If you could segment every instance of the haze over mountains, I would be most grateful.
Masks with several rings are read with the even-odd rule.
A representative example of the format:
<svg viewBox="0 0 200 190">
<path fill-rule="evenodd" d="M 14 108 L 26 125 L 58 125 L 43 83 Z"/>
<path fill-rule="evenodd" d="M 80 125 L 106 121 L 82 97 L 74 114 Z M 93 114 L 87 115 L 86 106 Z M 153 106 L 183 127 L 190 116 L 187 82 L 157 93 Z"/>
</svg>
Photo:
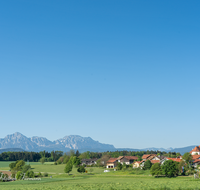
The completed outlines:
<svg viewBox="0 0 200 190">
<path fill-rule="evenodd" d="M 76 135 L 70 135 L 54 141 L 51 141 L 46 138 L 42 137 L 36 137 L 36 136 L 29 138 L 25 136 L 18 132 L 15 133 L 0 139 L 0 152 L 2 152 L 4 148 L 6 152 L 7 151 L 17 151 L 21 150 L 30 151 L 37 151 L 35 152 L 46 150 L 44 151 L 60 150 L 66 152 L 70 150 L 70 149 L 79 150 L 80 152 L 91 151 L 97 152 L 104 151 L 111 151 L 122 150 L 135 151 L 156 150 L 168 152 L 170 151 L 173 152 L 179 152 L 183 154 L 192 150 L 195 146 L 190 146 L 182 148 L 171 148 L 167 149 L 161 148 L 153 148 L 155 147 L 142 149 L 118 148 L 115 148 L 113 145 L 100 143 L 101 142 L 96 141 L 89 137 L 83 137 Z"/>
</svg>

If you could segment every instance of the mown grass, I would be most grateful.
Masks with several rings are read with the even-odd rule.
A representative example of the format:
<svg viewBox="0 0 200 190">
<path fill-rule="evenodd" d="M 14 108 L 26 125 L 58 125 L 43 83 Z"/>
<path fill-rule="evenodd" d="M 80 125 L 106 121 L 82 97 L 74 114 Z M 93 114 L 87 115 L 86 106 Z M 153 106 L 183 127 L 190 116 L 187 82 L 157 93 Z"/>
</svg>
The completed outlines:
<svg viewBox="0 0 200 190">
<path fill-rule="evenodd" d="M 31 165 L 33 171 L 36 172 L 42 172 L 53 173 L 57 174 L 62 173 L 60 174 L 64 173 L 65 164 L 55 165 L 47 165 L 43 164 L 45 165 L 35 165 L 33 166 Z M 104 168 L 103 170 L 103 168 L 99 168 L 93 167 L 92 169 L 93 169 L 92 173 L 103 173 Z M 73 167 L 72 172 L 71 170 L 70 174 L 80 174 L 77 172 L 77 168 Z M 87 173 L 91 173 L 90 170 L 91 168 L 87 168 L 85 169 L 89 172 Z"/>
<path fill-rule="evenodd" d="M 15 161 L 0 161 L 0 168 L 8 167 L 6 168 L 8 168 L 10 163 L 13 163 Z M 31 166 L 34 165 L 43 165 L 39 162 L 29 162 L 29 163 Z M 55 162 L 45 162 L 44 165 L 51 165 Z M 27 162 L 26 163 L 27 165 Z"/>
<path fill-rule="evenodd" d="M 48 163 L 48 162 L 43 165 L 40 163 L 34 162 L 30 162 L 33 172 L 43 172 L 54 173 L 52 178 L 44 178 L 40 181 L 26 181 L 4 182 L 0 182 L 0 189 L 11 190 L 54 190 L 52 189 L 59 190 L 67 189 L 70 190 L 94 189 L 105 190 L 129 189 L 140 190 L 140 189 L 147 190 L 192 190 L 200 190 L 200 180 L 195 180 L 191 177 L 186 177 L 166 178 L 164 177 L 156 178 L 149 175 L 149 171 L 137 170 L 139 171 L 130 169 L 125 171 L 117 171 L 111 170 L 110 172 L 106 173 L 103 172 L 104 168 L 85 168 L 89 173 L 80 174 L 77 172 L 77 168 L 73 168 L 72 172 L 70 172 L 70 175 L 64 173 L 65 164 L 57 165 L 53 165 L 53 163 Z M 4 169 L 12 162 L 8 162 L 4 163 L 0 162 L 0 166 L 5 166 Z M 91 173 L 90 169 L 94 170 Z"/>
<path fill-rule="evenodd" d="M 94 176 L 72 177 L 72 175 L 65 178 L 54 178 L 50 179 L 46 178 L 41 181 L 20 181 L 14 182 L 0 183 L 0 189 L 10 190 L 14 190 L 20 189 L 25 190 L 54 190 L 52 189 L 58 190 L 69 189 L 67 190 L 86 189 L 103 189 L 108 190 L 127 189 L 133 189 L 140 190 L 138 189 L 157 190 L 175 190 L 181 189 L 188 190 L 196 189 L 196 190 L 200 189 L 200 180 L 194 180 L 190 177 L 165 178 L 156 178 L 148 176 L 140 177 L 142 176 Z"/>
</svg>

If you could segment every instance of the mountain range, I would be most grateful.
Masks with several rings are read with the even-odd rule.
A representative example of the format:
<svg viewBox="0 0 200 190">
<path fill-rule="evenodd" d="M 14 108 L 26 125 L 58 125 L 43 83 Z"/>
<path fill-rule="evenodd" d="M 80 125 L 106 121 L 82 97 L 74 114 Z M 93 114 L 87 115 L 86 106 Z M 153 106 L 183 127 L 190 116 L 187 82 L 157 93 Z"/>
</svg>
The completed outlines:
<svg viewBox="0 0 200 190">
<path fill-rule="evenodd" d="M 115 148 L 113 145 L 101 143 L 92 139 L 91 137 L 83 137 L 76 135 L 72 135 L 66 136 L 60 139 L 53 141 L 48 140 L 47 138 L 34 136 L 34 137 L 29 138 L 18 132 L 15 133 L 10 135 L 8 135 L 4 138 L 0 138 L 0 152 L 7 151 L 23 151 L 21 150 L 28 151 L 36 151 L 34 152 L 42 151 L 44 150 L 49 152 L 53 150 L 59 150 L 64 152 L 68 152 L 70 149 L 79 150 L 80 152 L 91 151 L 95 152 L 108 151 L 120 151 L 124 150 L 131 151 L 141 151 L 152 150 L 156 151 L 156 150 L 168 152 L 179 152 L 183 154 L 192 150 L 192 149 L 197 145 L 180 148 L 171 148 L 167 149 L 161 148 L 154 148 L 154 147 L 142 149 L 120 148 Z"/>
</svg>

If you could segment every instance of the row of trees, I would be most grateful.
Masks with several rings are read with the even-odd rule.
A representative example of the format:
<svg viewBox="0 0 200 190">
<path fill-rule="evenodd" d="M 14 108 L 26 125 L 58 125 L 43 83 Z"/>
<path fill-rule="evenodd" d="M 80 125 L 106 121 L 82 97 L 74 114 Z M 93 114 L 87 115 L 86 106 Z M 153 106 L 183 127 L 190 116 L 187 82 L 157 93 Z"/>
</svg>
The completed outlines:
<svg viewBox="0 0 200 190">
<path fill-rule="evenodd" d="M 112 151 L 102 152 L 91 152 L 89 151 L 81 153 L 78 151 L 70 150 L 70 151 L 64 154 L 63 151 L 53 151 L 49 152 L 45 151 L 35 152 L 4 152 L 0 154 L 0 161 L 15 161 L 20 160 L 36 162 L 40 161 L 41 157 L 42 159 L 43 157 L 45 162 L 53 161 L 57 161 L 59 160 L 58 164 L 61 163 L 67 163 L 67 162 L 71 156 L 76 156 L 82 159 L 98 158 L 99 159 L 106 156 L 109 157 L 129 156 L 137 156 L 139 161 L 145 153 L 146 154 L 152 154 L 163 155 L 169 157 L 176 157 L 180 155 L 179 153 L 171 152 L 168 153 L 159 151 L 118 151 L 110 152 Z M 66 159 L 65 161 L 63 160 Z"/>
<path fill-rule="evenodd" d="M 22 160 L 26 161 L 28 160 L 34 162 L 38 162 L 41 158 L 45 158 L 45 161 L 54 161 L 58 160 L 62 155 L 63 157 L 63 152 L 61 151 L 53 151 L 49 153 L 50 152 L 44 151 L 40 151 L 42 152 L 4 152 L 0 154 L 0 161 L 13 161 Z"/>
</svg>

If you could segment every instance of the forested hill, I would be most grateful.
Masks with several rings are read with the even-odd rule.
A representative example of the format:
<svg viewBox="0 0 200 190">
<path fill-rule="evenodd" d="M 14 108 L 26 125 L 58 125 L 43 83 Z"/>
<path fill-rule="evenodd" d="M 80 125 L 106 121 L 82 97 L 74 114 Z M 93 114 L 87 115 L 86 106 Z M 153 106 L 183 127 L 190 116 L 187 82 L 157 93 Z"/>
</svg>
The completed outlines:
<svg viewBox="0 0 200 190">
<path fill-rule="evenodd" d="M 6 149 L 0 149 L 0 153 L 7 152 L 23 152 L 24 150 L 20 148 L 8 148 Z"/>
</svg>

